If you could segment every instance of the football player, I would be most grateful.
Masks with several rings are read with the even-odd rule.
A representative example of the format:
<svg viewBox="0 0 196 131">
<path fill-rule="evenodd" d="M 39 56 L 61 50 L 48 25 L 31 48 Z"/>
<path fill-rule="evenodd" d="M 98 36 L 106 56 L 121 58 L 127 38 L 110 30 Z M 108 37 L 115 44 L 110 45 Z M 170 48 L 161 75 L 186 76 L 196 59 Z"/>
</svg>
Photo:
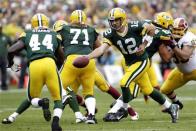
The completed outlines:
<svg viewBox="0 0 196 131">
<path fill-rule="evenodd" d="M 152 56 L 158 51 L 161 57 L 164 61 L 168 62 L 172 56 L 172 53 L 168 52 L 167 48 L 165 44 L 171 37 L 170 27 L 173 25 L 173 19 L 171 15 L 169 13 L 165 12 L 162 12 L 158 13 L 154 21 L 145 21 L 148 23 L 152 23 L 155 27 L 155 35 L 153 36 L 153 40 L 151 44 L 146 48 L 146 50 L 151 61 Z M 159 85 L 156 76 L 156 74 L 153 68 L 152 63 L 147 71 L 151 84 L 154 88 L 159 90 Z M 140 91 L 138 84 L 132 83 L 129 88 L 134 98 L 136 98 L 138 95 Z M 124 59 L 122 59 L 122 66 L 125 72 L 128 68 L 128 65 L 127 67 Z M 145 101 L 149 100 L 147 95 L 144 95 Z M 121 96 L 118 100 L 122 100 Z M 112 109 L 108 112 L 110 113 L 112 110 Z M 113 105 L 117 103 L 115 102 L 114 102 Z"/>
<path fill-rule="evenodd" d="M 60 35 L 48 28 L 49 24 L 49 19 L 43 14 L 38 13 L 32 17 L 31 22 L 32 29 L 27 30 L 20 35 L 19 41 L 12 46 L 8 50 L 8 54 L 9 68 L 14 64 L 13 59 L 15 54 L 23 49 L 27 50 L 27 56 L 29 64 L 29 80 L 28 89 L 27 94 L 28 92 L 28 98 L 32 105 L 36 107 L 42 107 L 44 116 L 47 121 L 50 121 L 51 115 L 49 108 L 49 99 L 45 98 L 41 99 L 39 98 L 41 93 L 42 87 L 46 84 L 53 99 L 54 103 L 53 119 L 51 125 L 52 131 L 63 131 L 59 124 L 59 121 L 61 117 L 62 113 L 61 90 L 61 83 L 60 79 L 55 62 L 55 58 L 54 54 L 57 53 L 59 57 L 59 61 L 63 64 L 64 58 L 63 51 L 60 44 L 62 39 Z"/>
<path fill-rule="evenodd" d="M 150 66 L 150 62 L 148 58 L 147 52 L 145 50 L 146 45 L 152 42 L 153 36 L 155 31 L 155 27 L 150 24 L 144 23 L 141 21 L 133 21 L 127 22 L 126 14 L 124 10 L 120 8 L 114 8 L 109 12 L 108 19 L 111 28 L 106 31 L 105 30 L 103 44 L 85 57 L 91 58 L 95 58 L 101 55 L 112 45 L 118 48 L 120 52 L 121 52 L 125 59 L 126 64 L 128 68 L 120 82 L 122 93 L 123 102 L 118 103 L 124 107 L 119 109 L 119 106 L 114 107 L 109 115 L 107 113 L 105 118 L 113 119 L 115 121 L 119 120 L 126 116 L 126 111 L 128 107 L 128 102 L 132 100 L 134 96 L 130 92 L 129 85 L 134 82 L 139 85 L 140 88 L 145 95 L 148 95 L 154 100 L 164 107 L 171 116 L 173 124 L 177 119 L 178 109 L 178 105 L 172 104 L 167 100 L 165 98 L 161 93 L 153 88 L 149 80 L 147 72 Z"/>
<path fill-rule="evenodd" d="M 65 105 L 65 104 L 69 104 L 71 108 L 75 114 L 76 119 L 76 123 L 80 123 L 84 121 L 85 121 L 85 119 L 81 112 L 80 112 L 77 101 L 75 98 L 75 95 L 71 89 L 69 87 L 67 91 L 64 90 L 64 88 L 60 89 L 62 90 L 62 97 L 63 109 Z M 14 113 L 13 113 L 8 117 L 3 119 L 2 122 L 4 124 L 10 124 L 14 122 L 18 116 L 22 114 L 22 113 L 30 107 L 31 103 L 28 99 L 23 100 L 22 102 Z M 55 22 L 53 26 L 53 30 L 57 32 L 61 29 L 63 25 L 67 25 L 67 22 L 63 21 L 64 20 L 59 20 Z M 59 64 L 57 60 L 56 63 L 57 61 L 57 66 L 60 66 L 60 62 Z"/>
<path fill-rule="evenodd" d="M 177 67 L 174 69 L 172 71 L 169 75 L 168 77 L 161 87 L 161 92 L 165 94 L 175 103 L 179 104 L 181 109 L 183 108 L 183 105 L 176 96 L 175 92 L 173 91 L 181 87 L 187 83 L 187 82 L 192 80 L 196 80 L 196 36 L 192 33 L 188 31 L 188 25 L 187 21 L 183 18 L 177 18 L 174 20 L 173 31 L 172 29 L 173 38 L 174 38 L 173 42 L 168 44 L 171 48 L 174 53 L 175 57 L 174 63 L 175 62 Z"/>
<path fill-rule="evenodd" d="M 64 50 L 64 54 L 66 58 L 66 61 L 65 61 L 61 71 L 61 76 L 63 87 L 66 88 L 74 82 L 75 82 L 76 78 L 79 78 L 81 82 L 83 89 L 82 93 L 85 99 L 85 104 L 87 108 L 88 112 L 88 114 L 86 122 L 88 124 L 95 124 L 96 122 L 95 115 L 95 111 L 96 101 L 94 97 L 94 91 L 93 87 L 94 87 L 95 65 L 95 60 L 91 59 L 88 64 L 83 68 L 78 68 L 73 65 L 74 60 L 79 56 L 82 55 L 86 55 L 91 52 L 92 52 L 93 48 L 98 46 L 100 45 L 98 37 L 98 34 L 94 28 L 87 25 L 86 22 L 87 18 L 85 13 L 81 10 L 76 10 L 71 13 L 70 18 L 70 25 L 64 25 L 62 29 L 58 33 L 61 34 L 63 42 Z"/>
</svg>

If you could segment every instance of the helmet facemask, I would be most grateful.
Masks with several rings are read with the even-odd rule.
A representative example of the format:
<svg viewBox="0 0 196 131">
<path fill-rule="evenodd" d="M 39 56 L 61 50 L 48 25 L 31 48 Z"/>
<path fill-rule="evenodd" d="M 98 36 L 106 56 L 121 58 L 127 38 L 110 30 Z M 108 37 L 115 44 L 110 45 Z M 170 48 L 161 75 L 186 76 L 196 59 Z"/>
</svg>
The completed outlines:
<svg viewBox="0 0 196 131">
<path fill-rule="evenodd" d="M 188 24 L 184 18 L 176 18 L 174 21 L 174 25 L 172 30 L 172 34 L 174 38 L 174 39 L 178 39 L 182 38 L 185 33 L 187 32 L 188 28 Z"/>
<path fill-rule="evenodd" d="M 108 17 L 108 21 L 111 28 L 118 31 L 119 30 L 124 26 L 127 24 L 127 19 L 125 18 L 127 18 L 126 14 L 124 10 L 120 8 L 113 8 L 109 13 Z"/>
<path fill-rule="evenodd" d="M 123 19 L 121 18 L 117 18 L 112 20 L 110 18 L 108 21 L 111 28 L 118 31 L 119 30 L 123 27 Z"/>
</svg>

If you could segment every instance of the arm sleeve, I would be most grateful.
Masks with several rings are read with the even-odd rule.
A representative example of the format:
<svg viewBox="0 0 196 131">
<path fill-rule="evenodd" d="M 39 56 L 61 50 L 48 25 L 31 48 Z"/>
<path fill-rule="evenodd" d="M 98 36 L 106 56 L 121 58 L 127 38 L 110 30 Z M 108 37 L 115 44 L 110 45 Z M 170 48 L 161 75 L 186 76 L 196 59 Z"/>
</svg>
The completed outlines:
<svg viewBox="0 0 196 131">
<path fill-rule="evenodd" d="M 26 33 L 27 32 L 22 32 L 19 37 L 18 40 L 24 41 L 22 42 L 25 43 Z"/>
<path fill-rule="evenodd" d="M 62 38 L 60 34 L 58 34 L 56 35 L 57 39 L 58 45 L 61 45 L 62 41 Z"/>
<path fill-rule="evenodd" d="M 134 30 L 143 36 L 146 34 L 146 30 L 147 30 L 145 26 L 148 24 L 151 24 L 149 22 L 145 21 L 132 21 L 130 22 L 132 30 Z"/>
<path fill-rule="evenodd" d="M 112 44 L 112 31 L 113 30 L 110 29 L 106 30 L 103 34 L 103 41 L 101 42 L 106 43 L 111 46 Z"/>
</svg>

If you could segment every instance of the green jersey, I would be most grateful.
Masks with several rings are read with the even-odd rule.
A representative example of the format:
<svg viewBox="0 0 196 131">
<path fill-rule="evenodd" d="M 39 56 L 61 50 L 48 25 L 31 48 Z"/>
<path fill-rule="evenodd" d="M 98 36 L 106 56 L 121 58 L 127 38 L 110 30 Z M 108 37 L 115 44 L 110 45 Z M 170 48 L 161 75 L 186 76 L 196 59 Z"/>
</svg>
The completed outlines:
<svg viewBox="0 0 196 131">
<path fill-rule="evenodd" d="M 93 47 L 95 43 L 96 39 L 97 41 L 98 34 L 94 28 L 89 26 L 84 27 L 80 27 L 68 25 L 65 25 L 59 32 L 61 35 L 63 43 L 64 49 L 64 53 L 66 58 L 68 55 L 75 54 L 84 55 L 88 54 L 93 51 Z"/>
<path fill-rule="evenodd" d="M 26 51 L 27 51 L 27 57 L 29 61 L 30 61 L 41 58 L 46 57 L 50 57 L 54 59 L 56 59 L 55 58 L 54 54 L 58 47 L 61 42 L 61 37 L 55 32 L 49 29 L 43 28 L 37 28 L 39 29 L 28 30 L 22 33 L 20 37 L 20 39 L 24 42 Z"/>
<path fill-rule="evenodd" d="M 125 59 L 127 65 L 130 65 L 138 61 L 142 61 L 148 58 L 148 56 L 146 52 L 145 52 L 141 55 L 140 56 L 136 55 L 136 51 L 137 51 L 140 44 L 142 44 L 143 33 L 145 29 L 144 26 L 146 22 L 142 21 L 132 21 L 128 23 L 128 27 L 127 32 L 124 36 L 117 33 L 115 30 L 111 29 L 106 30 L 103 35 L 104 37 L 104 42 L 114 46 L 118 48 L 119 50 L 123 55 Z"/>
<path fill-rule="evenodd" d="M 169 40 L 171 35 L 171 31 L 169 30 L 158 27 L 155 25 L 156 27 L 155 31 L 155 35 L 153 36 L 153 40 L 149 47 L 146 48 L 147 52 L 149 56 L 150 59 L 157 51 L 158 51 L 159 47 L 163 42 L 165 40 Z"/>
<path fill-rule="evenodd" d="M 4 35 L 5 34 L 0 33 L 0 57 L 5 57 L 6 59 L 7 55 L 7 49 L 8 45 L 11 45 L 11 41 L 8 36 Z"/>
</svg>

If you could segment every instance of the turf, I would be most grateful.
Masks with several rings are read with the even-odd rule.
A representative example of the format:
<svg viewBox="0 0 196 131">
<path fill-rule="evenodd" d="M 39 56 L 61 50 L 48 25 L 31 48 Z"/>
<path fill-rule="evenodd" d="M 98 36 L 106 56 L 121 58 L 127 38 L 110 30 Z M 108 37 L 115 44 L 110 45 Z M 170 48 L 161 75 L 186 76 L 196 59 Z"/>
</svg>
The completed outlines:
<svg viewBox="0 0 196 131">
<path fill-rule="evenodd" d="M 108 131 L 131 131 L 129 130 L 136 131 L 196 131 L 196 98 L 195 94 L 196 90 L 196 84 L 192 85 L 188 85 L 181 88 L 177 90 L 177 94 L 184 104 L 184 108 L 180 112 L 180 116 L 178 122 L 174 124 L 171 123 L 170 116 L 161 112 L 161 108 L 158 104 L 151 100 L 146 104 L 143 99 L 142 95 L 130 104 L 137 110 L 141 118 L 137 121 L 131 121 L 129 116 L 125 119 L 124 119 L 119 122 L 109 123 L 103 122 L 102 118 L 109 109 L 109 105 L 114 101 L 108 94 L 104 93 L 97 89 L 95 90 L 95 94 L 97 101 L 98 112 L 96 116 L 98 120 L 98 124 L 94 125 L 88 125 L 84 123 L 79 124 L 75 124 L 74 115 L 68 106 L 66 108 L 63 114 L 61 121 L 61 125 L 64 131 Z M 43 117 L 41 109 L 31 107 L 19 117 L 14 123 L 10 125 L 6 125 L 0 124 L 0 131 L 50 131 L 50 122 L 46 122 Z M 6 117 L 15 110 L 20 103 L 26 96 L 26 92 L 23 90 L 17 91 L 19 90 L 11 90 L 6 92 L 0 92 L 0 120 Z M 50 97 L 46 90 L 44 91 L 42 95 Z M 85 113 L 85 109 L 81 108 L 81 112 Z M 51 110 L 53 105 L 51 101 Z"/>
</svg>

